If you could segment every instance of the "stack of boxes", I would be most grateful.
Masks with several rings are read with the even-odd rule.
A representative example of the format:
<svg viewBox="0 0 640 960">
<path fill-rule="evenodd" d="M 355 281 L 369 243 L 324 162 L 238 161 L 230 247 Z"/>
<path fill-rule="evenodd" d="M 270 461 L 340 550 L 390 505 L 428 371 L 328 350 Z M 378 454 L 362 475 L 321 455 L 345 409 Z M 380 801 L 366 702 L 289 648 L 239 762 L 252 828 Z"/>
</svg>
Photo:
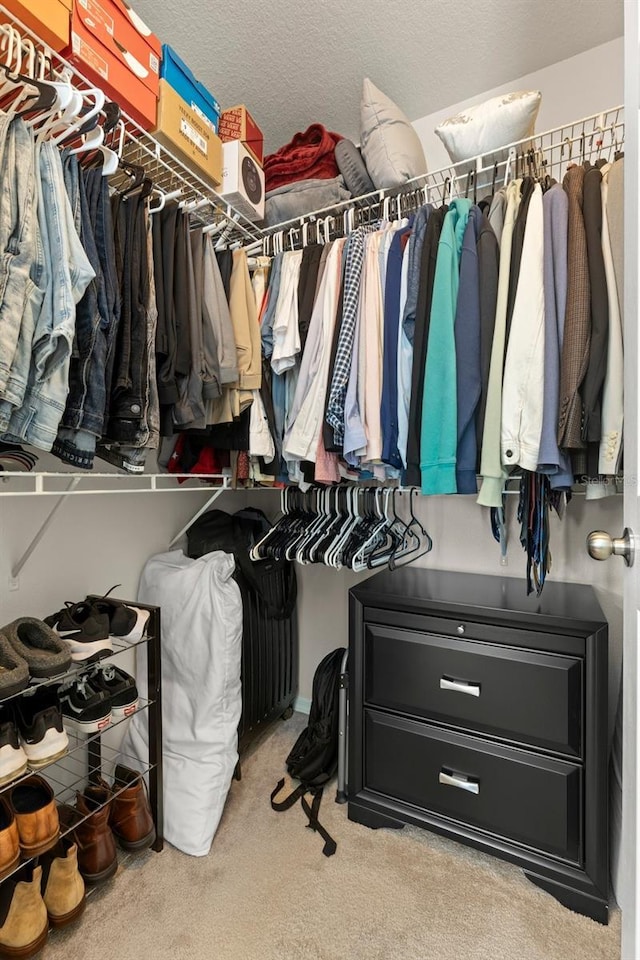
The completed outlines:
<svg viewBox="0 0 640 960">
<path fill-rule="evenodd" d="M 244 104 L 221 112 L 217 101 L 170 46 L 162 44 L 135 12 L 127 0 L 2 0 L 6 8 L 53 49 L 61 53 L 92 83 L 99 87 L 144 129 L 215 187 L 219 193 L 249 219 L 260 220 L 264 214 L 263 135 Z"/>
<path fill-rule="evenodd" d="M 262 220 L 264 216 L 265 194 L 265 180 L 262 167 L 263 159 L 263 134 L 244 105 L 238 105 L 223 112 L 220 119 L 220 137 L 223 142 L 224 159 L 223 166 L 223 180 L 220 192 L 231 204 L 250 220 Z"/>
</svg>

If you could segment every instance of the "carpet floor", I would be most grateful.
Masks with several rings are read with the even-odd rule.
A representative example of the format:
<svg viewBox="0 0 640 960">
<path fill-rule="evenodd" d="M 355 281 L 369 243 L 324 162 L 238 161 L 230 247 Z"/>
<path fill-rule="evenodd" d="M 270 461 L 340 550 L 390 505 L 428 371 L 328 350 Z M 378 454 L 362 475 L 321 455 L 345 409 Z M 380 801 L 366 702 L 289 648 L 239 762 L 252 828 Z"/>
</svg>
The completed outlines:
<svg viewBox="0 0 640 960">
<path fill-rule="evenodd" d="M 300 806 L 279 815 L 270 809 L 269 793 L 284 771 L 284 758 L 305 721 L 299 716 L 279 725 L 244 761 L 241 782 L 233 782 L 223 818 L 208 857 L 191 858 L 168 846 L 160 855 L 149 852 L 131 858 L 115 879 L 89 898 L 85 915 L 78 925 L 51 937 L 42 960 L 240 960 L 573 960 L 620 960 L 620 912 L 614 909 L 608 928 L 573 913 L 527 881 L 520 869 L 419 829 L 373 831 L 348 821 L 346 807 L 333 803 L 334 789 L 327 790 L 319 818 L 339 844 L 332 858 L 322 857 L 322 840 L 308 828 Z"/>
</svg>

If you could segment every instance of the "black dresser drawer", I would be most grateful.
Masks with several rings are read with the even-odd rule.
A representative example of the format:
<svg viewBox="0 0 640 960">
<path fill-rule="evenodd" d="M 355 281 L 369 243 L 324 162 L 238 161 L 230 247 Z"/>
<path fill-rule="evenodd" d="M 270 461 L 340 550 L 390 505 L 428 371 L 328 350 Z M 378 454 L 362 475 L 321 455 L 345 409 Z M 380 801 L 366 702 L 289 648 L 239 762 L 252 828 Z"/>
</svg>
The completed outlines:
<svg viewBox="0 0 640 960">
<path fill-rule="evenodd" d="M 422 723 L 367 710 L 365 714 L 364 785 L 367 789 L 475 827 L 574 863 L 581 863 L 581 817 L 582 769 L 577 765 L 494 744 Z"/>
<path fill-rule="evenodd" d="M 364 626 L 364 698 L 366 704 L 458 726 L 578 758 L 582 757 L 583 666 L 581 659 L 393 628 L 367 622 Z"/>
</svg>

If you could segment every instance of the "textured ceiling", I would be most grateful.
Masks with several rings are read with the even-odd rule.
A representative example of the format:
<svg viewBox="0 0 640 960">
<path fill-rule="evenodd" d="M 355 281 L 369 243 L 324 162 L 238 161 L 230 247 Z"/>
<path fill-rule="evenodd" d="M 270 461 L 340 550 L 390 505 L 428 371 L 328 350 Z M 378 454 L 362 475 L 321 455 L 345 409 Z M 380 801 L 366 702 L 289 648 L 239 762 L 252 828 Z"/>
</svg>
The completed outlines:
<svg viewBox="0 0 640 960">
<path fill-rule="evenodd" d="M 330 0 L 264 0 L 232 0 L 226 3 L 207 0 L 133 0 L 133 6 L 162 40 L 170 43 L 224 107 L 244 102 L 264 131 L 266 153 L 275 150 L 314 121 L 357 141 L 359 137 L 359 103 L 362 78 L 368 76 L 414 120 L 617 37 L 623 33 L 623 0 Z"/>
</svg>

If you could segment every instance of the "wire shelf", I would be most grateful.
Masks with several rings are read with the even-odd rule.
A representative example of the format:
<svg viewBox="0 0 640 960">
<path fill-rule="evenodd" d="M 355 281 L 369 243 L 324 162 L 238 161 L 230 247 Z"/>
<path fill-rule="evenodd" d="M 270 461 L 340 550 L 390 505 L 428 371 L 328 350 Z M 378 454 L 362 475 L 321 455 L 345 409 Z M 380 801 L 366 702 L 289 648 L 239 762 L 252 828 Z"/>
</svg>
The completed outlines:
<svg viewBox="0 0 640 960">
<path fill-rule="evenodd" d="M 82 792 L 86 786 L 102 777 L 102 764 L 91 763 L 91 759 L 79 758 L 71 753 L 55 764 L 57 775 L 53 775 L 51 768 L 40 774 L 49 784 L 53 791 L 56 804 L 73 805 L 78 792 Z M 114 764 L 123 763 L 139 774 L 138 781 L 154 769 L 154 764 L 142 763 L 139 759 L 123 754 L 121 750 L 109 747 L 102 744 L 103 760 Z M 103 809 L 107 803 L 93 806 L 90 814 L 82 815 L 78 810 L 72 826 L 60 826 L 59 838 L 66 837 L 98 810 Z M 38 856 L 25 856 L 14 868 L 5 874 L 0 882 L 4 882 L 28 863 L 35 861 Z M 122 784 L 114 783 L 110 785 L 109 803 L 130 787 L 130 783 Z M 17 782 L 9 787 L 17 786 Z M 68 775 L 63 778 L 62 773 Z"/>
<path fill-rule="evenodd" d="M 111 473 L 75 472 L 37 472 L 5 471 L 0 473 L 0 497 L 46 496 L 64 497 L 82 495 L 143 493 L 154 492 L 162 493 L 197 492 L 205 485 L 227 490 L 231 485 L 231 476 L 221 473 L 215 474 L 151 473 L 131 474 L 124 472 Z M 181 481 L 177 487 L 175 481 Z"/>
<path fill-rule="evenodd" d="M 533 171 L 561 180 L 567 166 L 604 157 L 611 160 L 624 143 L 624 107 L 620 105 L 504 146 L 495 150 L 411 179 L 397 188 L 376 190 L 264 228 L 262 241 L 250 243 L 248 250 L 253 253 L 262 247 L 266 253 L 270 248 L 270 239 L 279 234 L 289 234 L 291 245 L 300 239 L 301 228 L 306 224 L 315 224 L 318 242 L 326 241 L 330 235 L 347 232 L 347 220 L 351 210 L 356 211 L 359 218 L 367 222 L 384 217 L 389 208 L 401 214 L 427 202 L 445 202 L 458 195 L 477 195 L 479 200 L 488 189 L 501 186 L 510 176 L 522 176 Z"/>
<path fill-rule="evenodd" d="M 215 192 L 215 188 L 196 172 L 181 162 L 175 155 L 122 111 L 122 119 L 124 126 L 122 150 L 123 159 L 143 166 L 146 173 L 164 193 L 180 192 L 180 200 L 191 205 L 192 216 L 204 226 L 217 225 L 225 242 L 246 243 L 262 236 L 262 231 L 251 221 Z M 79 70 L 45 44 L 39 37 L 2 4 L 0 4 L 0 21 L 11 24 L 46 57 L 47 63 L 55 70 L 68 76 L 79 91 L 94 87 Z M 116 175 L 113 182 L 117 184 L 124 181 Z"/>
</svg>

